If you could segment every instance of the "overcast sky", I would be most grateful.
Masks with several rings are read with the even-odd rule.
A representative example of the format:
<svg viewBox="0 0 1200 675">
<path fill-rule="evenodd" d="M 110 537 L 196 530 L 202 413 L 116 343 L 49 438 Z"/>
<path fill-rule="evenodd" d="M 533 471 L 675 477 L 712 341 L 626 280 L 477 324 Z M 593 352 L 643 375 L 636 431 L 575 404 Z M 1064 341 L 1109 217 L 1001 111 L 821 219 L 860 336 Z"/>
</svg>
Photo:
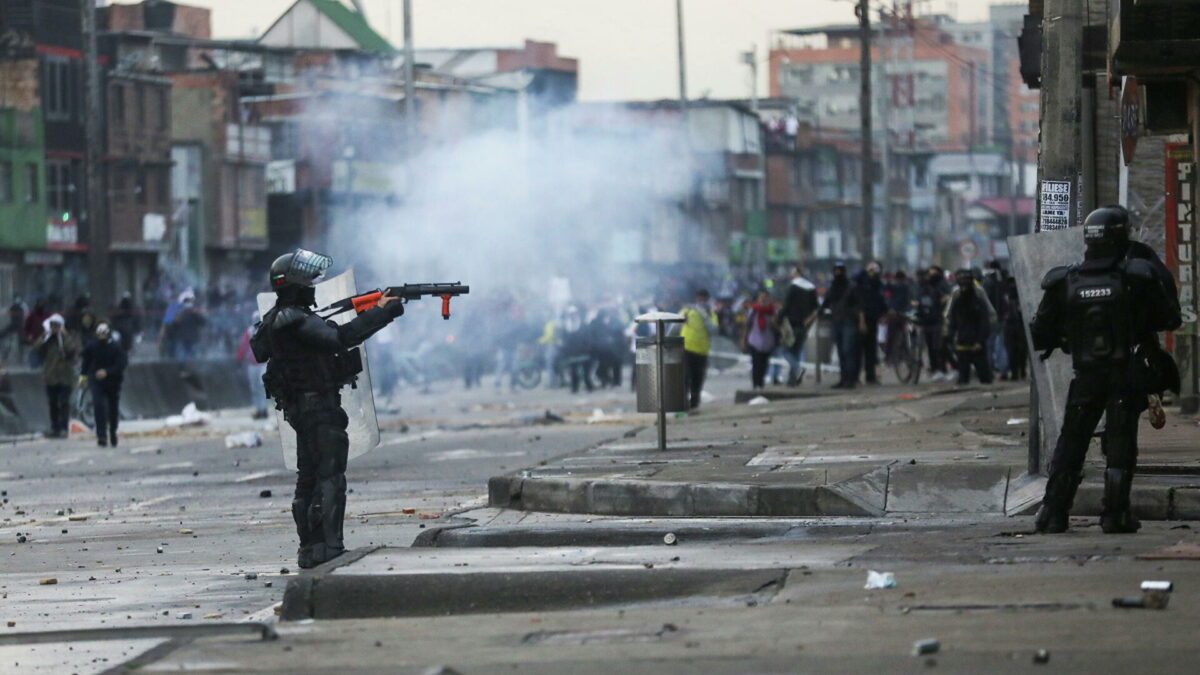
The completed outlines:
<svg viewBox="0 0 1200 675">
<path fill-rule="evenodd" d="M 525 38 L 557 42 L 560 54 L 580 58 L 580 97 L 589 100 L 655 99 L 678 96 L 673 0 L 413 0 L 415 45 L 419 47 L 519 46 Z M 760 63 L 764 63 L 771 30 L 855 21 L 852 0 L 684 0 L 688 92 L 690 97 L 745 97 L 749 95 L 749 70 L 738 56 L 756 44 Z M 215 36 L 227 38 L 258 36 L 295 0 L 182 0 L 186 3 L 212 8 Z M 397 46 L 402 44 L 402 0 L 362 0 L 372 26 Z M 916 4 L 930 10 L 951 11 L 961 22 L 986 19 L 989 0 L 927 0 Z M 766 67 L 760 68 L 758 88 L 760 95 L 766 93 Z M 872 0 L 873 5 L 892 4 L 881 0 Z"/>
</svg>

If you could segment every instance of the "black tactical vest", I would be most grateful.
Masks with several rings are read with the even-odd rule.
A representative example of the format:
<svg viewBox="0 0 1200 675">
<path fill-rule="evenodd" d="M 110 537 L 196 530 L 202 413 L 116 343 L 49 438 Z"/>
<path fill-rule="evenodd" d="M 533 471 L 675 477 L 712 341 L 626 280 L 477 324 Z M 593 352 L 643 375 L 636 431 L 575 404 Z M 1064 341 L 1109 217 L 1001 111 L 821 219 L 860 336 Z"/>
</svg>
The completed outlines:
<svg viewBox="0 0 1200 675">
<path fill-rule="evenodd" d="M 1134 326 L 1136 322 L 1122 265 L 1116 264 L 1104 268 L 1083 266 L 1072 268 L 1067 277 L 1067 296 L 1065 326 L 1075 369 L 1121 364 L 1129 360 L 1134 342 Z"/>
<path fill-rule="evenodd" d="M 314 350 L 296 338 L 292 330 L 277 331 L 273 328 L 278 308 L 273 308 L 264 315 L 252 342 L 266 347 L 267 367 L 263 380 L 268 396 L 274 398 L 280 407 L 306 392 L 328 393 L 337 391 L 347 384 L 356 385 L 357 375 L 363 371 L 361 354 L 358 347 L 330 354 Z M 256 347 L 256 358 L 261 358 Z"/>
</svg>

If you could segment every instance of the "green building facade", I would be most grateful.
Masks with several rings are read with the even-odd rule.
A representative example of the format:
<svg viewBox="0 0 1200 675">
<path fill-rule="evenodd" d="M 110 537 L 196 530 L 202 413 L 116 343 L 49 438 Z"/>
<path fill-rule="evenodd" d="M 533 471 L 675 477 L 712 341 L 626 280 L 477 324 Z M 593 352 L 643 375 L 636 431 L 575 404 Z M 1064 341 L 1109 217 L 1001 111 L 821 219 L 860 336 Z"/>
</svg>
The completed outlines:
<svg viewBox="0 0 1200 675">
<path fill-rule="evenodd" d="M 10 108 L 0 108 L 0 249 L 15 250 L 44 250 L 47 245 L 47 203 L 44 160 L 44 131 L 41 110 L 36 108 L 26 111 Z"/>
</svg>

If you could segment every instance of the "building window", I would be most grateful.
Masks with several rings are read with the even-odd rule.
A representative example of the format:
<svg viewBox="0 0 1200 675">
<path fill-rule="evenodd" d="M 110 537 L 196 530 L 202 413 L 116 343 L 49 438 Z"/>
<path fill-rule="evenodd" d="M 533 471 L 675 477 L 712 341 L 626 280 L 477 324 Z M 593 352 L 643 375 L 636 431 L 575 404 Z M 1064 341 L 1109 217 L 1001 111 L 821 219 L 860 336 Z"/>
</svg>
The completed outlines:
<svg viewBox="0 0 1200 675">
<path fill-rule="evenodd" d="M 39 198 L 40 189 L 39 176 L 39 168 L 37 164 L 33 163 L 27 163 L 25 172 L 26 176 L 26 184 L 25 201 L 30 203 L 37 202 Z"/>
<path fill-rule="evenodd" d="M 46 118 L 52 120 L 64 120 L 70 118 L 76 101 L 75 71 L 69 59 L 60 56 L 46 55 L 43 62 L 43 77 L 42 102 Z"/>
<path fill-rule="evenodd" d="M 169 203 L 169 175 L 167 169 L 160 169 L 155 172 L 157 183 L 157 189 L 156 194 L 157 204 L 162 207 L 166 207 Z"/>
<path fill-rule="evenodd" d="M 13 188 L 12 163 L 7 161 L 0 161 L 0 203 L 8 203 L 12 201 L 13 197 Z"/>
<path fill-rule="evenodd" d="M 144 168 L 139 167 L 136 172 L 135 184 L 134 189 L 136 203 L 143 205 L 147 203 L 147 173 Z"/>
<path fill-rule="evenodd" d="M 145 87 L 140 86 L 135 88 L 136 118 L 139 127 L 144 127 L 146 123 L 146 92 Z"/>
<path fill-rule="evenodd" d="M 125 122 L 125 87 L 118 85 L 114 85 L 111 90 L 111 115 L 114 122 L 119 124 Z"/>
<path fill-rule="evenodd" d="M 170 120 L 169 115 L 168 90 L 164 88 L 160 88 L 156 90 L 158 102 L 158 127 L 160 131 L 165 131 L 169 129 L 169 124 Z"/>
<path fill-rule="evenodd" d="M 71 164 L 65 161 L 55 160 L 49 160 L 46 164 L 46 192 L 48 209 L 55 215 L 72 210 L 72 196 L 73 190 Z"/>
</svg>

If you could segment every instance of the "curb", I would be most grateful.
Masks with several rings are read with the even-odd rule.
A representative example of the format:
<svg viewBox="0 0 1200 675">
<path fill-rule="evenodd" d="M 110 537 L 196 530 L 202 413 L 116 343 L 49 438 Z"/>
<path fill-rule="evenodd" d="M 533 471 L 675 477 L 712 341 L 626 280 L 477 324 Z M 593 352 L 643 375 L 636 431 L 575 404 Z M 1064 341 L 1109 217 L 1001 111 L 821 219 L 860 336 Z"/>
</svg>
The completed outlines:
<svg viewBox="0 0 1200 675">
<path fill-rule="evenodd" d="M 321 580 L 338 568 L 352 564 L 383 547 L 376 546 L 353 549 L 336 558 L 305 572 L 290 580 L 285 589 L 280 614 L 280 621 L 298 621 L 313 617 L 312 599 Z"/>
<path fill-rule="evenodd" d="M 466 548 L 567 547 L 598 547 L 663 545 L 666 534 L 673 534 L 680 543 L 744 540 L 785 537 L 795 532 L 804 532 L 810 529 L 792 522 L 760 521 L 756 522 L 731 522 L 716 520 L 709 523 L 664 525 L 623 524 L 619 529 L 590 524 L 580 524 L 573 526 L 540 526 L 480 527 L 474 525 L 442 529 L 427 537 L 425 531 L 413 542 L 412 547 Z"/>
<path fill-rule="evenodd" d="M 586 608 L 635 602 L 662 601 L 701 595 L 716 596 L 750 596 L 769 588 L 773 592 L 782 586 L 788 573 L 783 569 L 709 569 L 639 568 L 635 569 L 546 570 L 518 572 L 442 573 L 424 574 L 331 574 L 332 570 L 293 580 L 284 596 L 281 620 L 332 619 L 438 616 L 474 613 L 504 613 Z"/>
<path fill-rule="evenodd" d="M 489 479 L 489 507 L 546 512 L 638 517 L 861 517 L 972 514 L 989 513 L 1014 517 L 1032 515 L 1040 505 L 1044 484 L 1044 477 L 1015 474 L 987 483 L 975 490 L 953 489 L 957 502 L 913 508 L 897 497 L 897 476 L 916 468 L 901 464 L 882 468 L 840 483 L 825 485 L 785 484 L 761 485 L 715 482 L 684 483 L 627 478 L 586 478 L 499 476 Z M 1165 485 L 1144 480 L 1135 482 L 1131 498 L 1136 516 L 1144 520 L 1200 520 L 1200 484 Z M 1103 485 L 1089 481 L 1081 485 L 1071 515 L 1099 516 L 1102 509 Z M 926 465 L 933 473 L 944 468 L 964 469 L 956 465 Z M 979 473 L 997 473 L 998 466 L 979 466 Z M 464 533 L 451 538 L 476 536 Z"/>
</svg>

